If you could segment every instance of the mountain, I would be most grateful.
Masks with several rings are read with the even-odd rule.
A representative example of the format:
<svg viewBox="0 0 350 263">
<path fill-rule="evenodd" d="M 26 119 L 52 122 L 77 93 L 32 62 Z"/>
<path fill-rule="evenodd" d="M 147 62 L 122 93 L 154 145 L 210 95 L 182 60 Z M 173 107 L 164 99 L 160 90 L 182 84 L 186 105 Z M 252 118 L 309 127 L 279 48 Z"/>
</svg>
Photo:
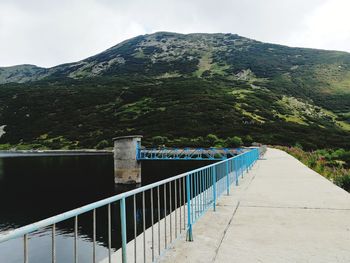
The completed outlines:
<svg viewBox="0 0 350 263">
<path fill-rule="evenodd" d="M 158 141 L 179 146 L 210 144 L 210 133 L 224 139 L 237 135 L 248 141 L 252 140 L 265 143 L 289 145 L 302 144 L 305 148 L 332 147 L 350 148 L 350 54 L 345 52 L 298 48 L 265 43 L 232 34 L 181 34 L 165 32 L 139 36 L 123 42 L 101 53 L 81 61 L 45 68 L 28 65 L 0 68 L 0 143 L 2 148 L 17 147 L 75 148 L 88 147 L 102 147 L 111 145 L 111 138 L 118 135 L 139 133 L 145 135 L 145 144 L 151 144 Z"/>
<path fill-rule="evenodd" d="M 18 65 L 20 66 L 4 67 L 0 68 L 0 84 L 15 82 L 20 83 L 37 80 L 45 76 L 46 69 L 38 67 L 34 65 Z"/>
</svg>

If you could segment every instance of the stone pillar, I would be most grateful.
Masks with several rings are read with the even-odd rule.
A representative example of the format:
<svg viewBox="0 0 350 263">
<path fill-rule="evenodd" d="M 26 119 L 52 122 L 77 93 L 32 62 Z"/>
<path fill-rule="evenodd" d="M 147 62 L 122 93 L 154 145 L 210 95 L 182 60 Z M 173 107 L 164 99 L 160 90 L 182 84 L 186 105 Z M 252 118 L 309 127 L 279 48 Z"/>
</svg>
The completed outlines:
<svg viewBox="0 0 350 263">
<path fill-rule="evenodd" d="M 126 136 L 118 137 L 114 138 L 114 175 L 116 184 L 136 184 L 141 183 L 141 162 L 137 160 L 137 148 L 141 146 L 141 140 L 142 136 L 138 135 L 134 135 L 132 136 Z"/>
</svg>

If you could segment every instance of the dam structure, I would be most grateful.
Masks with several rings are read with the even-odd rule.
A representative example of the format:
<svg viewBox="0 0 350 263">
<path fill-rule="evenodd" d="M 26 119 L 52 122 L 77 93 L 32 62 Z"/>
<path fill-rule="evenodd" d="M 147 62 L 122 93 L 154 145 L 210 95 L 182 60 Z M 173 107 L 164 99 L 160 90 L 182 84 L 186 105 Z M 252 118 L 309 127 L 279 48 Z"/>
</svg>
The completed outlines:
<svg viewBox="0 0 350 263">
<path fill-rule="evenodd" d="M 269 148 L 263 159 L 259 160 L 248 175 L 241 181 L 239 187 L 233 187 L 230 195 L 225 195 L 218 201 L 215 212 L 209 210 L 193 228 L 195 235 L 194 242 L 179 241 L 173 247 L 169 249 L 160 262 L 240 262 L 244 263 L 261 262 L 350 262 L 350 194 L 314 171 L 310 169 L 293 157 L 283 151 Z"/>
<path fill-rule="evenodd" d="M 230 158 L 247 151 L 251 151 L 251 148 L 171 148 L 166 147 L 152 148 L 145 148 L 141 146 L 142 135 L 130 135 L 128 136 L 122 136 L 114 138 L 114 166 L 115 184 L 139 184 L 142 182 L 141 167 L 141 161 L 159 161 L 164 160 L 169 161 L 192 160 L 201 161 L 221 161 Z"/>
<path fill-rule="evenodd" d="M 0 246 L 16 238 L 22 240 L 23 250 L 13 252 L 23 254 L 23 263 L 31 262 L 30 244 L 43 227 L 52 229 L 50 240 L 51 263 L 57 262 L 56 224 L 69 220 L 73 221 L 74 235 L 72 262 L 79 262 L 79 218 L 85 214 L 91 216 L 92 229 L 91 262 L 107 263 L 116 262 L 285 262 L 350 262 L 350 195 L 288 154 L 280 150 L 262 146 L 250 148 L 233 156 L 222 154 L 223 159 L 197 169 L 131 190 L 35 223 L 9 231 L 0 235 Z M 96 213 L 105 213 L 104 221 L 109 241 L 105 244 L 106 252 L 103 259 L 96 259 L 97 234 Z M 133 148 L 137 160 L 139 152 Z M 116 243 L 116 236 L 121 241 Z"/>
</svg>

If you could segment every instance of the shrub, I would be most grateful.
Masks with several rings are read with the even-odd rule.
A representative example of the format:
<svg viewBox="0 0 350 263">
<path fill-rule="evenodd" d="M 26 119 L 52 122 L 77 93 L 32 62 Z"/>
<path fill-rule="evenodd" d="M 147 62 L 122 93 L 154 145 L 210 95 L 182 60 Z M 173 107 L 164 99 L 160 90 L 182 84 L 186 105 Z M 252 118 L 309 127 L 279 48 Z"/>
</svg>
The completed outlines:
<svg viewBox="0 0 350 263">
<path fill-rule="evenodd" d="M 350 175 L 349 162 L 343 157 L 348 155 L 350 151 L 346 151 L 342 149 L 335 150 L 325 149 L 321 149 L 316 151 L 310 152 L 304 151 L 298 147 L 288 147 L 278 146 L 276 147 L 289 153 L 314 170 L 327 178 L 335 184 L 344 189 L 350 192 Z"/>
<path fill-rule="evenodd" d="M 297 142 L 294 147 L 302 150 L 303 148 L 303 146 L 298 142 Z"/>
<path fill-rule="evenodd" d="M 97 149 L 102 149 L 106 148 L 110 146 L 109 142 L 107 140 L 103 140 L 99 142 L 95 147 Z"/>
<path fill-rule="evenodd" d="M 247 146 L 251 146 L 253 142 L 253 138 L 249 135 L 248 135 L 244 137 L 244 145 Z"/>
<path fill-rule="evenodd" d="M 233 148 L 237 148 L 242 146 L 243 144 L 243 142 L 241 138 L 237 136 L 233 136 L 235 137 L 228 137 L 225 141 L 226 147 Z"/>
<path fill-rule="evenodd" d="M 168 138 L 163 136 L 155 136 L 153 137 L 152 138 L 152 144 L 155 146 L 160 146 L 164 145 L 168 142 Z"/>
</svg>

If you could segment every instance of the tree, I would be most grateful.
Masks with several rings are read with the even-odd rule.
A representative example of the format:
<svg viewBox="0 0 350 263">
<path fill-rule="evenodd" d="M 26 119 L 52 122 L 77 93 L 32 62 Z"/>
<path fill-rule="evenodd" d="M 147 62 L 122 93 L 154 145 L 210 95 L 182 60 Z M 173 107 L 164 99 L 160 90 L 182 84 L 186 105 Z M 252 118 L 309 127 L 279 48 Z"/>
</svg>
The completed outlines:
<svg viewBox="0 0 350 263">
<path fill-rule="evenodd" d="M 164 136 L 155 136 L 153 137 L 152 138 L 152 144 L 155 146 L 159 146 L 164 145 L 168 142 L 168 138 Z"/>
<path fill-rule="evenodd" d="M 253 144 L 253 139 L 250 135 L 246 135 L 244 139 L 244 145 L 247 146 L 251 146 L 252 142 Z"/>
<path fill-rule="evenodd" d="M 205 145 L 203 146 L 208 147 L 212 147 L 216 146 L 216 145 L 219 140 L 219 139 L 216 135 L 212 134 L 208 134 L 205 139 Z"/>
<path fill-rule="evenodd" d="M 225 141 L 225 143 L 226 147 L 233 148 L 237 148 L 242 146 L 243 144 L 243 142 L 241 138 L 237 136 L 233 136 L 235 137 L 228 137 Z"/>
<path fill-rule="evenodd" d="M 95 147 L 97 149 L 103 149 L 108 147 L 109 145 L 108 141 L 107 140 L 103 140 L 99 142 Z"/>
</svg>

